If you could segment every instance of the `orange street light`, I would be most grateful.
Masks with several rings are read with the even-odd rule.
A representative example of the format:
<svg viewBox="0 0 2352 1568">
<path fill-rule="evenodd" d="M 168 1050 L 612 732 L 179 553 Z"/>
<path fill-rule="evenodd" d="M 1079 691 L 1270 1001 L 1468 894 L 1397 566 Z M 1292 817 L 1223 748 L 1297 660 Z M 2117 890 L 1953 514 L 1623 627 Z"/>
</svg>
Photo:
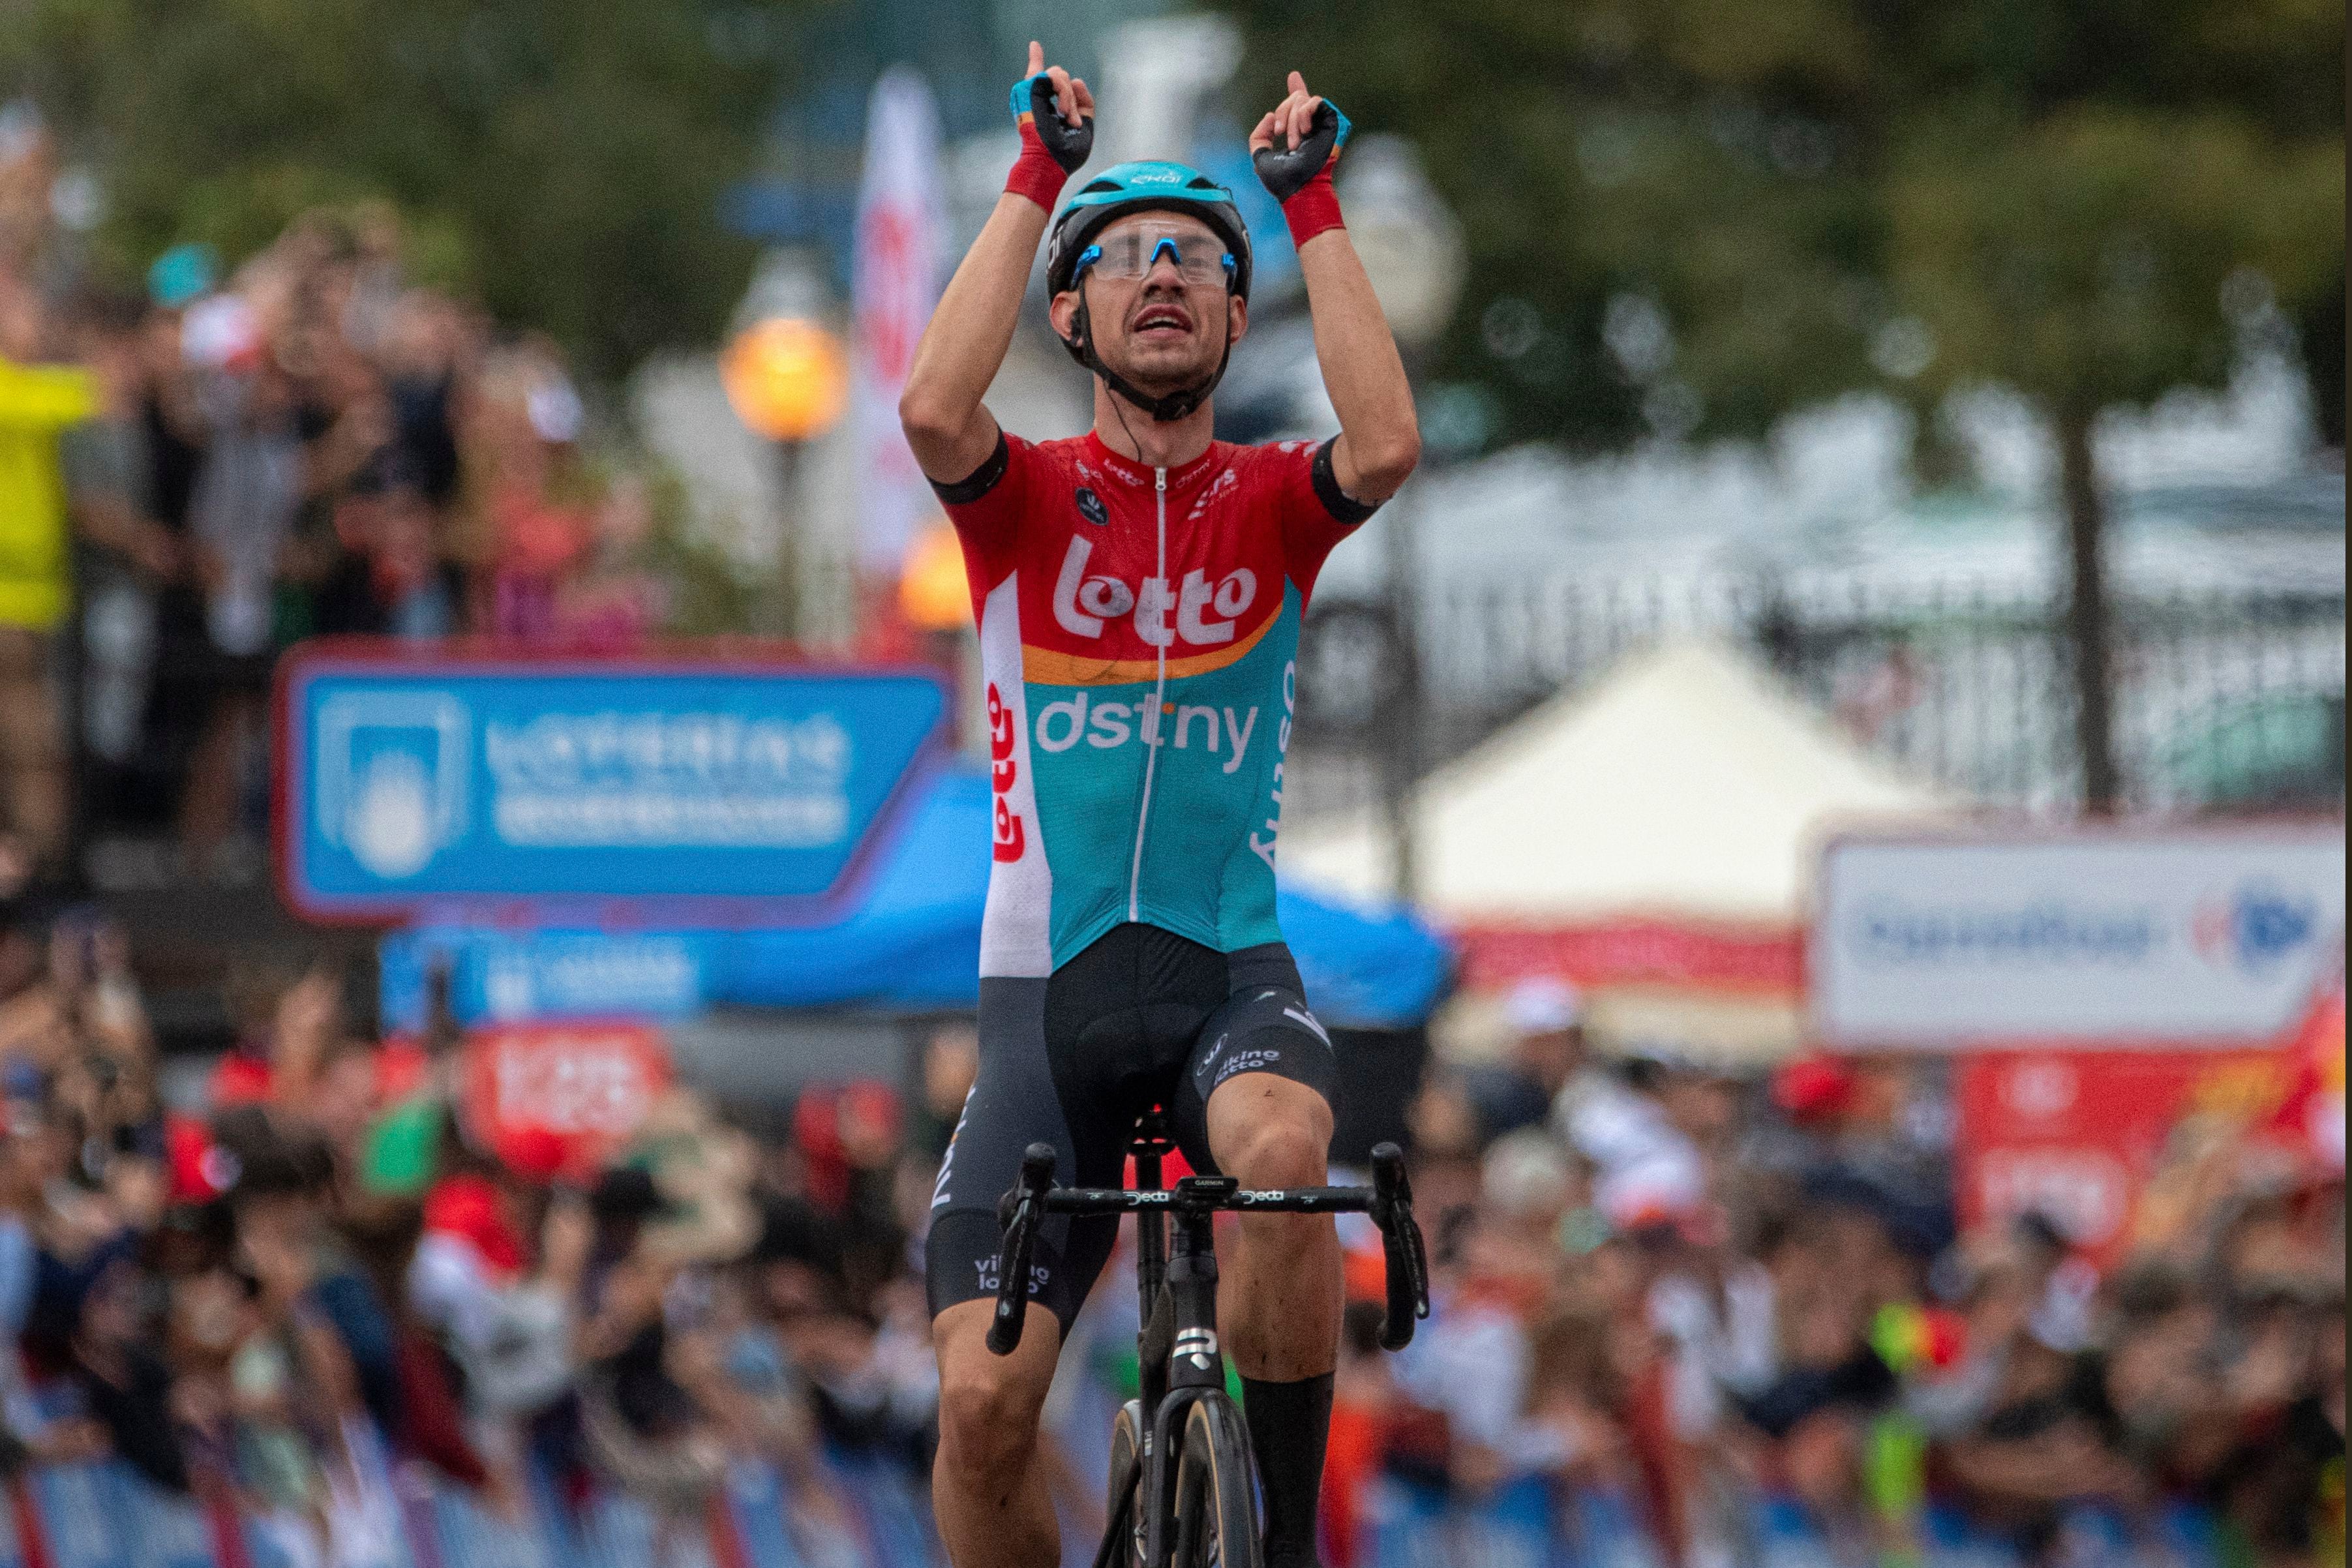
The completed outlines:
<svg viewBox="0 0 2352 1568">
<path fill-rule="evenodd" d="M 971 623 L 971 609 L 962 554 L 954 529 L 944 523 L 936 523 L 921 536 L 909 552 L 898 584 L 899 609 L 908 624 L 928 632 L 951 632 Z"/>
<path fill-rule="evenodd" d="M 726 348 L 720 361 L 721 382 L 731 406 L 748 428 L 772 442 L 804 442 L 829 430 L 845 411 L 850 378 L 846 357 L 838 339 L 820 325 L 806 320 L 778 318 L 760 321 L 742 331 Z"/>
</svg>

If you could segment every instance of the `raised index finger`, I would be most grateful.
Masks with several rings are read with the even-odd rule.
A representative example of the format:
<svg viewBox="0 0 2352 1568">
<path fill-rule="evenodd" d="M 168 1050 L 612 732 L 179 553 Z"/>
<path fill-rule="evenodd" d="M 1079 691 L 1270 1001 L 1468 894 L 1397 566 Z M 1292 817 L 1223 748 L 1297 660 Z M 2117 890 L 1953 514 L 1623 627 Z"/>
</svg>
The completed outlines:
<svg viewBox="0 0 2352 1568">
<path fill-rule="evenodd" d="M 1025 75 L 1034 76 L 1045 70 L 1045 56 L 1041 41 L 1032 40 L 1028 46 L 1028 67 Z"/>
</svg>

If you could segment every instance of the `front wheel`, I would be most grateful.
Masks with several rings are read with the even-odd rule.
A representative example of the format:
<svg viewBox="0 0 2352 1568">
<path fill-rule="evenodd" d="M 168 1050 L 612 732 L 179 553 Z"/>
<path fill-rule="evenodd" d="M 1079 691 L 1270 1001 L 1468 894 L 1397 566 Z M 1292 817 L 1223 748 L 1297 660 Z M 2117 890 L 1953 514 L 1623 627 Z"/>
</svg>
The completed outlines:
<svg viewBox="0 0 2352 1568">
<path fill-rule="evenodd" d="M 1176 1539 L 1171 1568 L 1262 1568 L 1252 1465 L 1246 1433 L 1236 1407 L 1221 1393 L 1196 1401 L 1188 1414 L 1178 1466 L 1176 1487 Z"/>
<path fill-rule="evenodd" d="M 1144 1420 L 1140 1401 L 1129 1400 L 1119 1410 L 1114 1426 L 1108 1475 L 1111 1490 L 1107 1502 L 1107 1529 L 1118 1541 L 1108 1556 L 1098 1556 L 1097 1562 L 1108 1562 L 1114 1568 L 1140 1568 L 1144 1562 L 1142 1487 L 1139 1455 Z"/>
</svg>

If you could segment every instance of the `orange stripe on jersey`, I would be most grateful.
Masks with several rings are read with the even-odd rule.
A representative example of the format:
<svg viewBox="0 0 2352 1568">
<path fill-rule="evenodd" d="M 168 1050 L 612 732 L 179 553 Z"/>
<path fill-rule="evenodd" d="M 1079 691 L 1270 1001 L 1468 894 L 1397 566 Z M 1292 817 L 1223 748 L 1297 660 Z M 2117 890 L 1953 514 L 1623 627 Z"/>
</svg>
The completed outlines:
<svg viewBox="0 0 2352 1568">
<path fill-rule="evenodd" d="M 1157 658 L 1115 659 L 1070 653 L 1024 643 L 1023 647 L 1024 679 L 1031 683 L 1066 686 L 1128 684 L 1156 679 L 1160 669 Z M 1280 603 L 1260 625 L 1237 641 L 1207 653 L 1167 659 L 1166 673 L 1170 679 L 1188 678 L 1224 668 L 1247 656 L 1282 616 Z"/>
</svg>

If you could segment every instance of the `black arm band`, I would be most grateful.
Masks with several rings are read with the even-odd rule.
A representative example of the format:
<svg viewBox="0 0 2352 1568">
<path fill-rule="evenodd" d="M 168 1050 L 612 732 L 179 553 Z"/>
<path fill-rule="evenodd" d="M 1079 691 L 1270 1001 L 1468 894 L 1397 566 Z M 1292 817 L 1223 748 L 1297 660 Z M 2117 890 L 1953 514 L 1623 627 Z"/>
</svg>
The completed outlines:
<svg viewBox="0 0 2352 1568">
<path fill-rule="evenodd" d="M 961 504 L 975 501 L 986 495 L 1004 476 L 1009 467 L 1009 443 L 1001 428 L 993 452 L 975 470 L 961 480 L 946 483 L 931 479 L 931 488 L 943 504 Z"/>
<path fill-rule="evenodd" d="M 1334 519 L 1350 526 L 1359 525 L 1372 516 L 1381 502 L 1359 502 L 1346 495 L 1336 477 L 1333 455 L 1337 437 L 1318 447 L 1311 463 L 1311 480 L 1317 497 Z"/>
</svg>

